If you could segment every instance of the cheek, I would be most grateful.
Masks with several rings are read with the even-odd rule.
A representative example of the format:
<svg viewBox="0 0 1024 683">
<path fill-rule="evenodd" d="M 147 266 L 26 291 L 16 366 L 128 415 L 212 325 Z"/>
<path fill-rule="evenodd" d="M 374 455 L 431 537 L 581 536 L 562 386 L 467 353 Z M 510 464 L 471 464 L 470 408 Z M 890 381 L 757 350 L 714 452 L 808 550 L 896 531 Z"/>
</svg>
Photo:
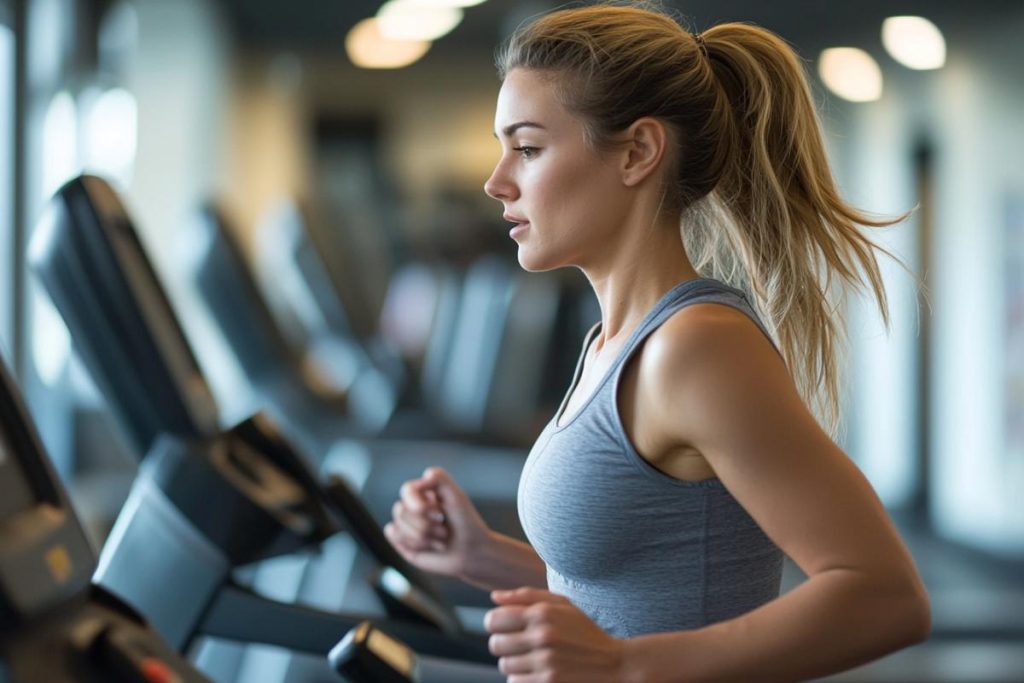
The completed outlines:
<svg viewBox="0 0 1024 683">
<path fill-rule="evenodd" d="M 538 208 L 542 208 L 546 220 L 558 221 L 554 226 L 565 232 L 575 232 L 589 221 L 605 212 L 609 203 L 614 203 L 617 193 L 609 170 L 587 156 L 580 154 L 543 169 L 532 178 L 531 186 Z"/>
<path fill-rule="evenodd" d="M 548 195 L 549 204 L 554 207 L 554 213 L 561 218 L 560 227 L 566 238 L 575 241 L 597 233 L 604 233 L 604 224 L 615 221 L 620 212 L 616 207 L 621 203 L 621 192 L 605 170 L 592 168 L 578 167 L 573 172 L 563 176 L 564 182 L 550 188 Z"/>
</svg>

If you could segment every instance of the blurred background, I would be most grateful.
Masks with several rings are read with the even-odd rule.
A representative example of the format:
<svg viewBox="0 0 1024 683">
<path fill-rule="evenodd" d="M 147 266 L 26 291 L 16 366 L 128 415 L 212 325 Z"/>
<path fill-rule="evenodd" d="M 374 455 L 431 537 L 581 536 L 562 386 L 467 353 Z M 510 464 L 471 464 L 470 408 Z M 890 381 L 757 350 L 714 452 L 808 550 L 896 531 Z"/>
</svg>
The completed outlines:
<svg viewBox="0 0 1024 683">
<path fill-rule="evenodd" d="M 441 326 L 445 277 L 458 277 L 463 298 L 491 285 L 481 273 L 515 273 L 515 249 L 498 206 L 481 189 L 500 151 L 492 135 L 495 96 L 494 48 L 524 19 L 553 8 L 557 2 L 492 0 L 410 21 L 415 29 L 436 28 L 433 39 L 400 34 L 411 27 L 371 0 L 0 0 L 0 349 L 26 392 L 43 437 L 99 545 L 128 490 L 136 460 L 79 359 L 61 318 L 28 271 L 26 249 L 48 196 L 83 170 L 106 178 L 121 192 L 228 423 L 263 404 L 257 381 L 195 275 L 196 213 L 214 205 L 290 344 L 316 372 L 350 387 L 354 371 L 331 369 L 331 350 L 311 344 L 322 292 L 288 274 L 279 259 L 289 225 L 311 234 L 348 331 L 390 359 L 407 381 L 403 402 L 428 401 L 429 341 Z M 849 325 L 843 447 L 871 481 L 904 533 L 932 593 L 937 632 L 928 643 L 834 680 L 1024 681 L 1024 157 L 1024 3 L 1019 0 L 809 2 L 801 0 L 678 0 L 667 4 L 695 31 L 725 20 L 749 21 L 774 29 L 805 59 L 839 185 L 853 204 L 883 215 L 919 208 L 908 221 L 877 235 L 908 267 L 883 263 L 893 314 L 889 331 L 867 301 L 854 295 L 840 305 Z M 503 442 L 528 444 L 562 398 L 582 335 L 599 315 L 577 273 L 563 273 L 532 302 L 554 297 L 540 353 L 516 357 L 555 382 L 533 394 L 532 412 L 502 435 Z"/>
</svg>

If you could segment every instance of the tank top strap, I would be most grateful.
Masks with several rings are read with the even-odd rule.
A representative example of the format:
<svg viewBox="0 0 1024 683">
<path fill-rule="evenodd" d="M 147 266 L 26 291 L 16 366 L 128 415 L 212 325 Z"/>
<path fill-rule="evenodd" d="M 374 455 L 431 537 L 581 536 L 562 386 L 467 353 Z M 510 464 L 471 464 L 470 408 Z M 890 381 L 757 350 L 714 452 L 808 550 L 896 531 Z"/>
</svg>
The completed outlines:
<svg viewBox="0 0 1024 683">
<path fill-rule="evenodd" d="M 680 283 L 664 294 L 636 328 L 613 363 L 608 374 L 615 375 L 632 356 L 635 349 L 643 343 L 645 339 L 673 315 L 687 306 L 702 303 L 718 303 L 738 309 L 749 317 L 762 332 L 779 355 L 782 355 L 767 328 L 760 319 L 756 311 L 742 291 L 718 280 L 707 278 L 694 278 Z"/>
</svg>

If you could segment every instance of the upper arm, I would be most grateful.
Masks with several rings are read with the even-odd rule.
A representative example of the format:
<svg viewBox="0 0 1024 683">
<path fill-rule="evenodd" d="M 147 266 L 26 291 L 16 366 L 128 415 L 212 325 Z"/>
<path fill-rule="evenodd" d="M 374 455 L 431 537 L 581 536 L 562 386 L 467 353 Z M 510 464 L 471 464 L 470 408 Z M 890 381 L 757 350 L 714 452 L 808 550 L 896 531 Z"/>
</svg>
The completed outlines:
<svg viewBox="0 0 1024 683">
<path fill-rule="evenodd" d="M 767 338 L 747 316 L 737 310 L 717 305 L 694 305 L 673 316 L 648 340 L 640 380 L 656 393 L 655 423 L 668 440 L 699 449 L 724 485 L 765 532 L 808 576 L 831 569 L 841 568 L 865 571 L 876 577 L 917 580 L 913 564 L 880 501 L 863 475 L 821 428 L 802 401 L 784 363 Z"/>
</svg>

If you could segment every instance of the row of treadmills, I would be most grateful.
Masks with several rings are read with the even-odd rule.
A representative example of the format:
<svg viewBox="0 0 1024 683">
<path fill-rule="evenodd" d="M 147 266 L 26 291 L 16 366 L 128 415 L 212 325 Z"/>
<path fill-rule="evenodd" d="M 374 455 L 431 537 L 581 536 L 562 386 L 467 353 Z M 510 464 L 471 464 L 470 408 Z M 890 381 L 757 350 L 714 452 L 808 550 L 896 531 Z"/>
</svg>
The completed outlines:
<svg viewBox="0 0 1024 683">
<path fill-rule="evenodd" d="M 265 410 L 233 425 L 222 425 L 212 394 L 120 199 L 103 180 L 83 175 L 58 190 L 33 234 L 28 260 L 70 329 L 78 354 L 141 458 L 137 476 L 97 561 L 5 371 L 0 395 L 0 681 L 236 681 L 244 683 L 315 683 L 321 681 L 499 681 L 481 624 L 486 594 L 423 574 L 397 554 L 380 532 L 401 483 L 432 465 L 444 466 L 463 484 L 493 528 L 519 536 L 514 496 L 525 451 L 508 443 L 523 440 L 565 386 L 572 369 L 550 349 L 577 348 L 585 327 L 566 311 L 581 311 L 577 292 L 554 279 L 522 277 L 499 262 L 480 261 L 458 280 L 433 277 L 432 326 L 413 405 L 406 367 L 353 331 L 340 299 L 332 297 L 324 251 L 300 224 L 281 222 L 275 255 L 281 279 L 305 283 L 305 308 L 295 316 L 309 342 L 301 349 L 283 333 L 218 212 L 204 210 L 189 233 L 191 274 Z"/>
</svg>

